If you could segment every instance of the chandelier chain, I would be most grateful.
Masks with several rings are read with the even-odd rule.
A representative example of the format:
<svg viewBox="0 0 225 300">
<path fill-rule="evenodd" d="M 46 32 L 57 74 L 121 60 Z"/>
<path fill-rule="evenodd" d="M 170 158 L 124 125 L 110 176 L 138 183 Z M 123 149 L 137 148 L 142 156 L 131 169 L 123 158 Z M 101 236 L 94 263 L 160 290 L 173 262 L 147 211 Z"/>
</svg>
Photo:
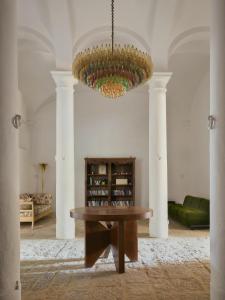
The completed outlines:
<svg viewBox="0 0 225 300">
<path fill-rule="evenodd" d="M 112 53 L 113 55 L 114 47 L 114 0 L 112 0 L 111 3 L 111 10 L 112 24 L 112 35 L 111 33 L 112 41 Z"/>
</svg>

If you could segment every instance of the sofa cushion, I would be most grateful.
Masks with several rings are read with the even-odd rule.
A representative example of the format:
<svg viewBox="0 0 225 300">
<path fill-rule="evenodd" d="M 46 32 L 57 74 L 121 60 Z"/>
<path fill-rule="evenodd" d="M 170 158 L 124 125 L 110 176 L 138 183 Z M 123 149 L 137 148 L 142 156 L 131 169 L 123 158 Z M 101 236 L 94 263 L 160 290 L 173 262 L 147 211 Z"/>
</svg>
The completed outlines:
<svg viewBox="0 0 225 300">
<path fill-rule="evenodd" d="M 177 216 L 177 212 L 180 207 L 184 207 L 183 206 L 182 204 L 172 203 L 168 205 L 169 214 L 171 217 L 175 217 Z"/>
<path fill-rule="evenodd" d="M 206 212 L 208 212 L 209 215 L 210 203 L 208 199 L 201 198 L 201 200 L 199 208 L 200 209 Z"/>
<path fill-rule="evenodd" d="M 184 207 L 186 207 L 199 208 L 200 202 L 200 200 L 201 198 L 191 196 L 187 195 L 184 200 L 184 204 L 183 202 Z"/>
<path fill-rule="evenodd" d="M 32 196 L 31 198 L 30 194 L 26 193 L 22 194 L 20 194 L 19 197 L 20 203 L 27 202 L 33 201 L 32 200 Z"/>
<path fill-rule="evenodd" d="M 34 204 L 42 205 L 43 204 L 52 204 L 52 194 L 46 193 L 26 193 L 24 194 L 20 194 L 19 198 L 20 198 L 21 201 L 29 202 L 27 201 L 33 201 Z"/>
<path fill-rule="evenodd" d="M 47 193 L 32 193 L 34 194 L 30 194 L 34 203 L 36 204 L 34 205 L 51 205 L 52 203 L 52 195 Z"/>
<path fill-rule="evenodd" d="M 208 211 L 209 213 L 209 200 L 207 199 L 202 198 L 198 197 L 194 197 L 194 196 L 187 195 L 184 200 L 184 204 L 183 202 L 184 207 L 189 207 L 203 210 L 207 212 Z"/>
<path fill-rule="evenodd" d="M 37 216 L 41 214 L 50 210 L 51 210 L 51 205 L 35 205 L 34 209 L 34 213 L 36 217 Z"/>
<path fill-rule="evenodd" d="M 209 223 L 209 217 L 208 213 L 202 210 L 192 208 L 186 209 L 184 208 L 179 210 L 177 214 L 177 219 L 184 225 L 190 226 L 193 225 L 208 225 Z"/>
<path fill-rule="evenodd" d="M 32 201 L 27 201 L 23 200 L 21 201 L 20 202 L 20 210 L 32 210 L 32 204 L 31 206 L 32 203 Z M 28 202 L 30 202 L 31 204 L 28 204 Z"/>
</svg>

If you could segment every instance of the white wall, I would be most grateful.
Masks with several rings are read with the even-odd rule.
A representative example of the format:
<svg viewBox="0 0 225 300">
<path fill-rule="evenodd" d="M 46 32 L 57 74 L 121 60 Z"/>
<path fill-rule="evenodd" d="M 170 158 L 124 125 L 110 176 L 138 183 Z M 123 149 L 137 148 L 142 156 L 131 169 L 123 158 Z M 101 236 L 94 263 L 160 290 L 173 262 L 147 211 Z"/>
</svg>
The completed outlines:
<svg viewBox="0 0 225 300">
<path fill-rule="evenodd" d="M 18 130 L 19 136 L 18 141 L 19 145 L 19 167 L 20 183 L 19 192 L 22 193 L 29 192 L 31 183 L 30 178 L 31 171 L 30 150 L 29 122 L 27 122 L 27 109 L 25 104 L 23 100 L 22 94 L 18 91 L 18 110 L 16 113 L 21 115 L 22 117 L 22 124 L 20 128 Z"/>
<path fill-rule="evenodd" d="M 76 206 L 80 206 L 84 205 L 84 185 L 85 181 L 84 174 L 85 167 L 84 160 L 85 157 L 127 157 L 131 156 L 136 157 L 136 203 L 148 207 L 148 96 L 147 92 L 143 87 L 144 91 L 136 91 L 130 92 L 124 97 L 114 100 L 104 98 L 97 92 L 91 91 L 79 92 L 75 93 L 75 158 L 76 170 L 75 174 L 76 178 Z"/>
<path fill-rule="evenodd" d="M 85 201 L 84 196 L 85 168 L 84 157 L 127 157 L 131 156 L 136 157 L 136 203 L 148 207 L 148 94 L 144 87 L 144 91 L 136 91 L 128 93 L 125 97 L 115 100 L 104 98 L 98 93 L 87 89 L 80 91 L 75 91 L 75 168 L 76 188 L 75 186 L 76 206 L 83 206 Z M 35 115 L 33 120 L 31 129 L 32 185 L 31 190 L 36 192 L 40 190 L 40 172 L 38 168 L 38 163 L 44 161 L 48 163 L 46 174 L 46 191 L 53 193 L 55 199 L 55 101 L 51 101 L 40 109 Z"/>
<path fill-rule="evenodd" d="M 190 150 L 189 180 L 189 193 L 193 195 L 198 195 L 204 197 L 209 198 L 209 132 L 207 126 L 208 126 L 209 104 L 210 97 L 209 96 L 209 73 L 207 73 L 202 79 L 192 101 L 190 116 L 191 124 L 190 133 L 191 131 Z"/>
<path fill-rule="evenodd" d="M 168 189 L 169 199 L 182 203 L 186 194 L 190 194 L 196 196 L 209 197 L 209 184 L 208 153 L 209 145 L 207 125 L 207 119 L 209 112 L 209 75 L 205 75 L 209 67 L 209 56 L 198 53 L 180 53 L 171 57 L 170 64 L 170 69 L 174 73 L 168 88 L 167 111 L 168 141 Z"/>
<path fill-rule="evenodd" d="M 32 118 L 32 125 L 30 126 L 31 136 L 31 179 L 30 192 L 41 192 L 41 174 L 40 170 L 39 163 L 44 162 L 48 164 L 45 174 L 45 185 L 44 192 L 48 192 L 53 194 L 54 201 L 55 199 L 55 147 L 56 143 L 55 132 L 55 118 L 56 113 L 55 108 L 55 100 L 53 99 L 44 105 L 36 112 Z M 54 202 L 54 210 L 55 208 L 55 200 Z"/>
</svg>

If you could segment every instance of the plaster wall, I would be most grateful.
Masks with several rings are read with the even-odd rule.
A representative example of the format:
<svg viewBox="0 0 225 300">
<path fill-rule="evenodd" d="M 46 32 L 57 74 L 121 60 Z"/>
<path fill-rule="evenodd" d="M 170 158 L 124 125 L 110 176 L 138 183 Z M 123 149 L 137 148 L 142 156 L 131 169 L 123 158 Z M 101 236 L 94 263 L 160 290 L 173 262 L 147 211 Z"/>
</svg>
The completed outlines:
<svg viewBox="0 0 225 300">
<path fill-rule="evenodd" d="M 53 194 L 54 202 L 53 204 L 55 209 L 55 150 L 56 140 L 55 133 L 56 129 L 55 122 L 56 118 L 55 103 L 55 98 L 48 102 L 43 106 L 33 115 L 32 122 L 32 126 L 30 127 L 31 133 L 31 181 L 30 190 L 33 192 L 41 192 L 41 174 L 40 170 L 39 163 L 46 162 L 48 165 L 45 172 L 45 181 L 44 192 L 48 192 Z"/>
<path fill-rule="evenodd" d="M 209 73 L 207 73 L 202 79 L 196 92 L 193 99 L 190 112 L 191 126 L 190 130 L 191 134 L 190 147 L 190 154 L 189 177 L 189 188 L 190 194 L 194 195 L 198 195 L 204 197 L 209 198 L 209 136 L 208 123 L 207 119 L 209 114 L 209 103 L 210 99 L 209 94 Z"/>
<path fill-rule="evenodd" d="M 75 93 L 74 97 L 75 105 L 75 179 L 76 183 L 75 190 L 76 207 L 84 205 L 84 191 L 85 177 L 84 170 L 85 166 L 84 161 L 84 157 L 111 157 L 132 156 L 136 157 L 136 200 L 138 204 L 148 207 L 148 103 L 148 94 L 146 89 L 128 93 L 125 97 L 118 100 L 112 100 L 103 98 L 99 93 L 87 90 L 82 90 L 78 89 Z M 38 167 L 39 162 L 44 161 L 48 163 L 46 174 L 46 191 L 53 193 L 55 200 L 55 100 L 53 100 L 39 110 L 35 115 L 31 132 L 31 141 L 32 179 L 31 190 L 36 192 L 40 190 L 40 173 Z"/>
<path fill-rule="evenodd" d="M 76 196 L 76 206 L 82 206 L 84 202 L 84 157 L 127 157 L 131 156 L 136 157 L 136 203 L 143 206 L 148 207 L 148 128 L 148 94 L 146 90 L 129 92 L 126 96 L 117 100 L 112 100 L 104 98 L 96 92 L 91 91 L 75 93 L 75 161 L 76 175 L 75 173 L 76 186 L 75 190 Z"/>
<path fill-rule="evenodd" d="M 168 91 L 167 107 L 168 155 L 168 190 L 169 200 L 173 200 L 182 203 L 184 199 L 185 195 L 189 194 L 209 198 L 209 142 L 207 126 L 207 119 L 209 112 L 209 74 L 205 71 L 208 67 L 208 56 L 198 55 L 187 55 L 184 53 L 176 56 L 171 59 L 170 69 L 174 72 Z"/>
<path fill-rule="evenodd" d="M 18 109 L 16 113 L 20 114 L 22 117 L 22 124 L 20 128 L 18 129 L 19 135 L 18 141 L 19 155 L 19 192 L 21 193 L 25 193 L 30 191 L 31 182 L 30 179 L 31 172 L 30 149 L 30 133 L 29 122 L 27 118 L 27 109 L 25 104 L 23 98 L 22 94 L 18 91 Z"/>
</svg>

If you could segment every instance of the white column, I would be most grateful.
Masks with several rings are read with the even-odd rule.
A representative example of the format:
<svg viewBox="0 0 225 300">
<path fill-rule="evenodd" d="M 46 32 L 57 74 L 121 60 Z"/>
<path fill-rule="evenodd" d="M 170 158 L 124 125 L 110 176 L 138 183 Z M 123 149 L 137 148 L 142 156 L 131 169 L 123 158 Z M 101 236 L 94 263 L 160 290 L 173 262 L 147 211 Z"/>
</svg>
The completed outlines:
<svg viewBox="0 0 225 300">
<path fill-rule="evenodd" d="M 17 112 L 17 89 L 18 85 L 17 74 L 17 0 L 1 0 L 0 3 L 0 300 L 17 300 L 21 299 L 20 281 L 20 265 L 19 232 L 20 232 L 18 199 L 19 189 L 18 164 L 18 131 L 12 126 L 11 119 Z"/>
<path fill-rule="evenodd" d="M 168 238 L 168 194 L 167 171 L 167 135 L 166 112 L 166 87 L 171 77 L 172 73 L 158 72 L 154 73 L 149 83 L 149 205 L 153 210 L 153 216 L 150 221 L 150 225 L 149 232 L 152 237 Z"/>
<path fill-rule="evenodd" d="M 213 0 L 211 3 L 211 34 L 210 69 L 210 85 L 211 89 L 210 102 L 210 114 L 216 118 L 215 128 L 210 131 L 210 215 L 211 267 L 211 300 L 225 300 L 225 0 Z"/>
<path fill-rule="evenodd" d="M 51 72 L 56 84 L 56 238 L 71 239 L 75 237 L 75 222 L 70 216 L 70 209 L 75 208 L 75 180 L 74 145 L 74 88 L 75 80 L 72 75 L 71 71 L 55 71 Z"/>
</svg>

